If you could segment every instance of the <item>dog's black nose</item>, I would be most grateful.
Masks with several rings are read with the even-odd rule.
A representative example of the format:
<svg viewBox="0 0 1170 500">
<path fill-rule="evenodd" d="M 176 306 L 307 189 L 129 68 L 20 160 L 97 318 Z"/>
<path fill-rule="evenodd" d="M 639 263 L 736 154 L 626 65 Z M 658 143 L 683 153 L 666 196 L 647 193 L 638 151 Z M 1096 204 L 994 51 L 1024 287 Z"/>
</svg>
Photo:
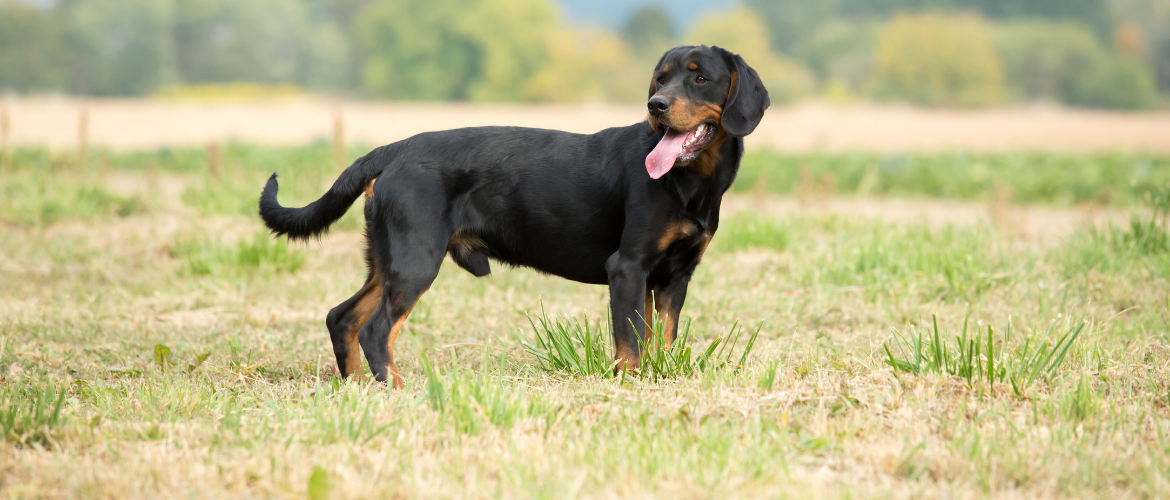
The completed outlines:
<svg viewBox="0 0 1170 500">
<path fill-rule="evenodd" d="M 655 116 L 662 116 L 670 109 L 670 103 L 666 98 L 659 96 L 655 96 L 650 98 L 647 105 L 650 113 Z"/>
</svg>

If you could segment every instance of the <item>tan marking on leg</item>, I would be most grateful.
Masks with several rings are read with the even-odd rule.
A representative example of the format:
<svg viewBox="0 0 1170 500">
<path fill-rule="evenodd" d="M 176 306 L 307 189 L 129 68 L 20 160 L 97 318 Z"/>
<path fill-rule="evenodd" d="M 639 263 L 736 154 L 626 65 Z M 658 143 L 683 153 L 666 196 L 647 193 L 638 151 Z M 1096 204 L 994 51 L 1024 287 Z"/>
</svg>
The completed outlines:
<svg viewBox="0 0 1170 500">
<path fill-rule="evenodd" d="M 670 313 L 663 311 L 660 315 L 663 325 L 663 336 L 667 346 L 671 346 L 675 339 L 675 320 Z"/>
<path fill-rule="evenodd" d="M 364 193 L 367 199 L 373 198 L 374 194 L 373 189 L 375 183 L 377 179 L 372 179 L 366 188 L 365 187 Z"/>
<path fill-rule="evenodd" d="M 393 379 L 393 387 L 396 389 L 403 389 L 405 386 L 404 381 L 397 368 L 393 353 L 395 343 L 399 333 L 405 322 L 410 311 L 404 314 L 394 324 L 390 331 L 390 335 L 388 344 L 388 348 L 390 356 L 390 363 L 389 370 L 390 374 Z"/>
<path fill-rule="evenodd" d="M 653 322 L 654 312 L 656 312 L 659 320 L 662 324 L 663 338 L 667 346 L 671 345 L 675 338 L 675 334 L 674 330 L 675 320 L 671 315 L 670 311 L 671 307 L 668 300 L 648 288 L 646 295 L 646 302 L 645 315 L 647 328 L 644 332 L 644 339 L 645 345 L 649 346 L 655 332 L 653 330 Z"/>
<path fill-rule="evenodd" d="M 390 362 L 388 369 L 393 380 L 393 386 L 396 390 L 405 388 L 404 380 L 401 376 L 396 365 L 396 361 L 394 355 L 394 347 L 399 333 L 411 313 L 421 297 L 422 293 L 420 293 L 418 298 L 416 298 L 414 303 L 396 320 L 390 331 L 388 343 L 388 347 Z"/>
<path fill-rule="evenodd" d="M 653 316 L 652 312 L 655 304 L 653 292 L 649 286 L 647 286 L 645 297 L 644 319 L 647 325 L 652 325 Z"/>
<path fill-rule="evenodd" d="M 669 346 L 673 343 L 674 337 L 673 327 L 675 323 L 675 319 L 671 316 L 671 304 L 668 298 L 664 297 L 658 297 L 656 301 L 656 309 L 659 319 L 662 324 L 663 339 L 666 343 L 665 347 Z"/>
<path fill-rule="evenodd" d="M 615 368 L 616 373 L 621 373 L 629 371 L 634 371 L 638 369 L 640 365 L 640 360 L 637 355 L 626 346 L 618 346 L 615 350 L 615 359 L 616 363 Z"/>
<path fill-rule="evenodd" d="M 361 373 L 362 359 L 359 337 L 359 333 L 361 329 L 376 309 L 381 298 L 382 292 L 381 277 L 374 275 L 366 293 L 362 297 L 355 306 L 353 312 L 353 318 L 346 336 L 347 352 L 345 376 Z"/>
</svg>

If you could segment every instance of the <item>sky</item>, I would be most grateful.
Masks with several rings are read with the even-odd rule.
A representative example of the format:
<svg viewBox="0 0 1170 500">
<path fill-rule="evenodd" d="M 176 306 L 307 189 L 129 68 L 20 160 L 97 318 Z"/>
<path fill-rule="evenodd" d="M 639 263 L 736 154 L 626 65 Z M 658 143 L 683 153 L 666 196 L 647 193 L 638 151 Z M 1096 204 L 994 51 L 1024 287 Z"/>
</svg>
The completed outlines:
<svg viewBox="0 0 1170 500">
<path fill-rule="evenodd" d="M 697 19 L 704 14 L 726 10 L 735 3 L 734 0 L 673 0 L 669 1 L 657 0 L 555 0 L 568 20 L 573 24 L 584 25 L 594 25 L 617 29 L 621 27 L 632 12 L 645 5 L 661 5 L 670 14 L 674 21 L 676 31 L 683 32 L 689 30 Z"/>
</svg>

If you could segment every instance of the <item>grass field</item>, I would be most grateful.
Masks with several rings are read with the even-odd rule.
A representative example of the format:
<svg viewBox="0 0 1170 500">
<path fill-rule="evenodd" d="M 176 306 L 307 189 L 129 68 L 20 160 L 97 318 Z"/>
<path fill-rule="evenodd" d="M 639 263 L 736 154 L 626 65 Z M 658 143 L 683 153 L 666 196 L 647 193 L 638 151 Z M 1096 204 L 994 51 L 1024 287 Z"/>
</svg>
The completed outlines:
<svg viewBox="0 0 1170 500">
<path fill-rule="evenodd" d="M 494 275 L 480 280 L 448 264 L 410 317 L 397 349 L 408 389 L 394 392 L 367 380 L 338 381 L 323 322 L 326 311 L 356 290 L 364 279 L 359 216 L 351 211 L 321 243 L 292 247 L 267 240 L 251 207 L 268 172 L 282 172 L 282 202 L 313 200 L 334 177 L 327 145 L 275 149 L 229 144 L 214 176 L 201 149 L 92 154 L 84 167 L 67 155 L 19 150 L 0 181 L 0 318 L 0 488 L 7 497 L 534 498 L 826 498 L 1161 498 L 1170 494 L 1170 158 L 1138 155 L 781 155 L 757 151 L 747 158 L 728 213 L 690 289 L 686 308 L 692 349 L 659 352 L 655 369 L 638 377 L 609 378 L 606 290 L 496 265 Z M 956 198 L 987 206 L 1039 204 L 1063 211 L 1091 204 L 1132 215 L 1039 242 L 1020 240 L 989 216 L 971 225 L 754 210 L 780 197 L 858 196 L 910 197 L 925 211 Z"/>
</svg>

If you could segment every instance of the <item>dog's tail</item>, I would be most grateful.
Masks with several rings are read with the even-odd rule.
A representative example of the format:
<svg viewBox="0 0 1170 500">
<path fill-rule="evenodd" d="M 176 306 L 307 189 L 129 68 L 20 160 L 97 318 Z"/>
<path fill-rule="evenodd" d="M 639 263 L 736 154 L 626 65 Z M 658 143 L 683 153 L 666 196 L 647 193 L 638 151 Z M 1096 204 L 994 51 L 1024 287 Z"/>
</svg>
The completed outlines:
<svg viewBox="0 0 1170 500">
<path fill-rule="evenodd" d="M 259 198 L 259 214 L 267 227 L 277 236 L 284 235 L 291 239 L 307 239 L 324 233 L 330 225 L 343 216 L 356 199 L 362 194 L 368 184 L 381 173 L 386 163 L 386 155 L 391 151 L 388 145 L 373 151 L 357 160 L 342 173 L 329 190 L 322 197 L 302 208 L 290 208 L 281 206 L 277 200 L 278 185 L 276 172 L 270 177 Z"/>
</svg>

